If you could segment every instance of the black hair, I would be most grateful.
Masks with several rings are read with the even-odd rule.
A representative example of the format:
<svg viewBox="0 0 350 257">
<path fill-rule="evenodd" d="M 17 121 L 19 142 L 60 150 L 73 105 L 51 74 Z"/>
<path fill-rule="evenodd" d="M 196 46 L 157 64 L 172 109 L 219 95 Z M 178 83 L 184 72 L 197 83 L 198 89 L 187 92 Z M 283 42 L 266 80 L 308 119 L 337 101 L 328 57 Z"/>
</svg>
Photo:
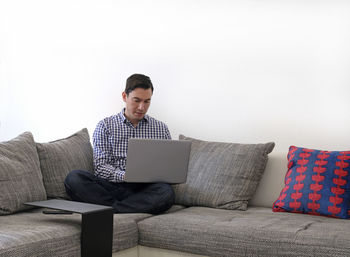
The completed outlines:
<svg viewBox="0 0 350 257">
<path fill-rule="evenodd" d="M 153 85 L 149 77 L 145 75 L 141 74 L 133 74 L 127 79 L 126 83 L 125 92 L 127 95 L 135 89 L 138 88 L 148 89 L 151 88 L 153 94 L 153 89 L 154 91 Z"/>
</svg>

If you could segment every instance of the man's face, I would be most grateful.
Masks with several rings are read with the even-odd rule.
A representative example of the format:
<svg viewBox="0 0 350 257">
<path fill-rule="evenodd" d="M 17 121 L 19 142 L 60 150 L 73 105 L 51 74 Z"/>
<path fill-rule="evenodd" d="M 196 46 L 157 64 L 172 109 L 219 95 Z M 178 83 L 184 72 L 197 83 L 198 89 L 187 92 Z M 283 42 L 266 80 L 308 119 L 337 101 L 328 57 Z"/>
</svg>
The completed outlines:
<svg viewBox="0 0 350 257">
<path fill-rule="evenodd" d="M 129 121 L 135 126 L 137 125 L 139 121 L 143 119 L 143 118 L 147 112 L 151 102 L 152 92 L 151 88 L 147 89 L 140 88 L 136 88 L 127 95 L 124 91 L 122 94 L 123 100 L 126 104 L 125 112 L 124 114 Z"/>
</svg>

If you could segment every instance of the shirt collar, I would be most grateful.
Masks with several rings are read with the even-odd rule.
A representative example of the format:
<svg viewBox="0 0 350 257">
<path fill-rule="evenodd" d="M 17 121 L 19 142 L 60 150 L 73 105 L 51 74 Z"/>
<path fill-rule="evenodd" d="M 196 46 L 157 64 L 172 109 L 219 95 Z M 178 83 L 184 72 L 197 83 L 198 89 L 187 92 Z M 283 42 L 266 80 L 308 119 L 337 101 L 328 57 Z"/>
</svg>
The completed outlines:
<svg viewBox="0 0 350 257">
<path fill-rule="evenodd" d="M 124 113 L 125 112 L 125 108 L 123 108 L 121 112 L 118 115 L 123 123 L 130 122 L 125 116 Z M 147 122 L 148 124 L 149 120 L 149 117 L 146 113 L 144 117 L 140 122 Z"/>
</svg>

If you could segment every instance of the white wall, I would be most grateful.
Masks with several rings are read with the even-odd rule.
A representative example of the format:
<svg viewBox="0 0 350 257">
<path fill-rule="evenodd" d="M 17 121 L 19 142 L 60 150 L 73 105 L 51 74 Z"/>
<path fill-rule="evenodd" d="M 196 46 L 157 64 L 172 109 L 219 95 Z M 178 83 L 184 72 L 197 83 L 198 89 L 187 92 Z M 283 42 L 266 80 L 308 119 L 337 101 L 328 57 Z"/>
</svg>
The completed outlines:
<svg viewBox="0 0 350 257">
<path fill-rule="evenodd" d="M 127 77 L 133 73 L 143 73 L 150 76 L 155 86 L 155 90 L 149 114 L 166 122 L 175 138 L 181 133 L 204 140 L 251 143 L 276 141 L 275 151 L 286 151 L 290 145 L 333 150 L 350 150 L 350 1 L 332 0 L 296 0 L 292 1 L 268 0 L 153 0 L 62 0 L 58 1 L 46 0 L 0 0 L 0 141 L 8 140 L 29 129 L 39 143 L 67 136 L 84 127 L 88 128 L 91 135 L 97 122 L 104 117 L 119 112 L 122 107 L 121 94 Z"/>
</svg>

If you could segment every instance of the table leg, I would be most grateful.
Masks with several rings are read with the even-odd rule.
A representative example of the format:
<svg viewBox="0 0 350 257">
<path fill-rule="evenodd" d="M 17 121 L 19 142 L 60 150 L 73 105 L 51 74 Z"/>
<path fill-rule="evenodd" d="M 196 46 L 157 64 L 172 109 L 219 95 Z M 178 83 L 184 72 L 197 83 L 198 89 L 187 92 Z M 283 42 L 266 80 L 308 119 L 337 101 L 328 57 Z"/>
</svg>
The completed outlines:
<svg viewBox="0 0 350 257">
<path fill-rule="evenodd" d="M 97 256 L 102 257 L 112 257 L 113 226 L 113 210 L 105 210 L 101 211 L 82 214 L 81 237 L 81 257 L 95 257 Z"/>
</svg>

